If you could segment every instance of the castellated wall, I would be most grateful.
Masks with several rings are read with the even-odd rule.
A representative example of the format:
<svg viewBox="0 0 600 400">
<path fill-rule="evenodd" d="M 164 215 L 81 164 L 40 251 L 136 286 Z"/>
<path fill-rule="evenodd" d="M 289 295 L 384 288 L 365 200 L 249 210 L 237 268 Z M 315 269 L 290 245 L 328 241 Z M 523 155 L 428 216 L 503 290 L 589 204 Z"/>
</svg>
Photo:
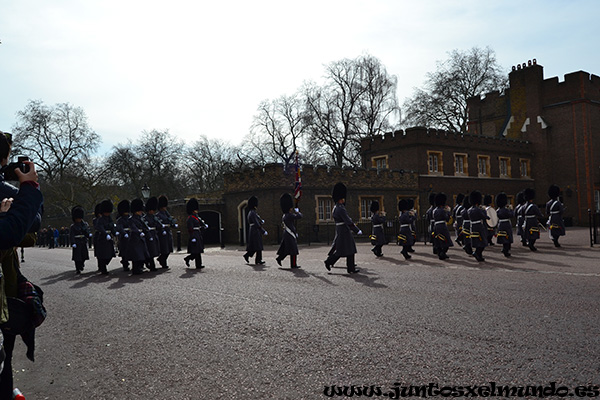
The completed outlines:
<svg viewBox="0 0 600 400">
<path fill-rule="evenodd" d="M 382 170 L 358 168 L 359 169 L 331 167 L 321 165 L 315 166 L 308 164 L 302 164 L 301 169 L 302 182 L 304 190 L 331 188 L 337 182 L 342 182 L 354 188 L 367 189 L 376 186 L 382 188 L 417 188 L 417 176 L 397 170 Z M 289 173 L 283 170 L 283 164 L 268 164 L 262 167 L 244 170 L 240 172 L 224 174 L 224 193 L 242 192 L 277 189 L 293 191 L 295 183 L 295 173 L 292 169 Z"/>
</svg>

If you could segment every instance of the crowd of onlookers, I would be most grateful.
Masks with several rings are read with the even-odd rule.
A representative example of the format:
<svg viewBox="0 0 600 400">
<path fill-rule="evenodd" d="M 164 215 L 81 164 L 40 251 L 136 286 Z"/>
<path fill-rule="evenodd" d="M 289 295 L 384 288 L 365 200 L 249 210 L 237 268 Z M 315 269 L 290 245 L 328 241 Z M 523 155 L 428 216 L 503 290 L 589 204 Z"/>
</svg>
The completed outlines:
<svg viewBox="0 0 600 400">
<path fill-rule="evenodd" d="M 59 228 L 49 226 L 43 228 L 38 232 L 37 239 L 37 247 L 47 247 L 50 249 L 58 247 L 70 247 L 71 243 L 70 244 L 69 227 L 64 226 Z"/>
</svg>

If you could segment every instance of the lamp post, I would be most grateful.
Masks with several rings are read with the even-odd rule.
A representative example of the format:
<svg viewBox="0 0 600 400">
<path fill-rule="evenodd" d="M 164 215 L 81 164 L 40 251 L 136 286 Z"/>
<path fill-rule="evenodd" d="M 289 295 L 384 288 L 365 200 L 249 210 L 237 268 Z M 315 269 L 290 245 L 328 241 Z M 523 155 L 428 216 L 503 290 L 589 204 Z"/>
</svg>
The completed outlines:
<svg viewBox="0 0 600 400">
<path fill-rule="evenodd" d="M 145 201 L 149 199 L 150 195 L 150 187 L 145 183 L 141 190 L 142 194 L 142 196 Z"/>
</svg>

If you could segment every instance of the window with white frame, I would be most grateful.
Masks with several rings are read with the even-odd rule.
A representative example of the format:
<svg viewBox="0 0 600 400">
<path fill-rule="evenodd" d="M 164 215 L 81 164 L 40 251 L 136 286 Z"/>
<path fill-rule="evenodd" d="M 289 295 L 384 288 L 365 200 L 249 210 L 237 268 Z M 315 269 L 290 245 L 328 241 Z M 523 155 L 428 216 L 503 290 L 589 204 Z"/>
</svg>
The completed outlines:
<svg viewBox="0 0 600 400">
<path fill-rule="evenodd" d="M 457 153 L 455 153 L 454 156 L 455 172 L 455 176 L 467 176 L 468 174 L 468 165 L 467 154 Z"/>
<path fill-rule="evenodd" d="M 331 196 L 317 196 L 316 199 L 317 211 L 316 213 L 318 221 L 332 221 L 332 210 L 334 205 Z"/>
<path fill-rule="evenodd" d="M 428 173 L 434 175 L 443 175 L 443 169 L 442 152 L 434 151 L 428 151 Z"/>
<path fill-rule="evenodd" d="M 490 157 L 488 156 L 482 155 L 478 155 L 478 176 L 481 177 L 489 177 L 490 175 Z"/>
<path fill-rule="evenodd" d="M 499 173 L 501 178 L 510 178 L 511 176 L 510 158 L 508 157 L 499 157 Z"/>
</svg>

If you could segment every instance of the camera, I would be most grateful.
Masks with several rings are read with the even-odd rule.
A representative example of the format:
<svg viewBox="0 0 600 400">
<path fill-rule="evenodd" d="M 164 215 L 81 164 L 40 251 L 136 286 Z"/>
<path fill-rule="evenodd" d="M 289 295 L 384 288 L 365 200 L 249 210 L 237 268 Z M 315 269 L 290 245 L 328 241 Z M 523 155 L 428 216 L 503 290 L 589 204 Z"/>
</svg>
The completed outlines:
<svg viewBox="0 0 600 400">
<path fill-rule="evenodd" d="M 0 173 L 3 173 L 5 180 L 10 181 L 19 181 L 18 177 L 15 171 L 17 168 L 21 170 L 21 172 L 25 173 L 29 172 L 30 166 L 23 161 L 29 161 L 29 157 L 25 156 L 18 156 L 18 161 L 10 163 L 0 169 Z"/>
</svg>

